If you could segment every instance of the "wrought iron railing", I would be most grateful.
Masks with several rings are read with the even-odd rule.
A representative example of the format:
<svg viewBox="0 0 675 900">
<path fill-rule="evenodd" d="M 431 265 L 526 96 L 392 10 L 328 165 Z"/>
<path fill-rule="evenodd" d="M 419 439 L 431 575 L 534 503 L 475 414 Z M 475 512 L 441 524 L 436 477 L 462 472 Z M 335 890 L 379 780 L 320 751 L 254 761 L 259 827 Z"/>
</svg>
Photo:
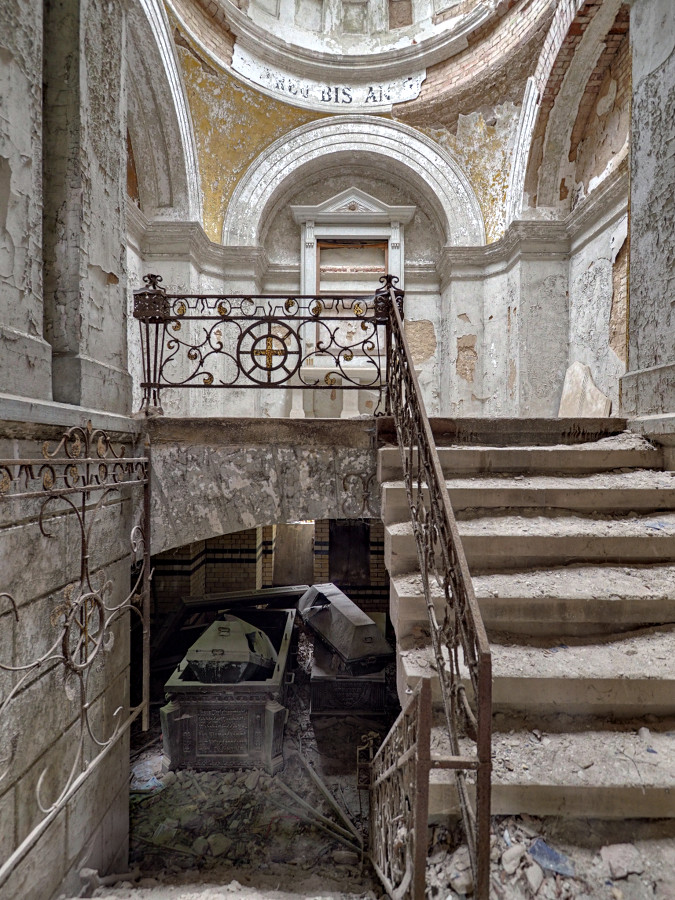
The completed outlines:
<svg viewBox="0 0 675 900">
<path fill-rule="evenodd" d="M 22 692 L 40 675 L 54 670 L 62 674 L 64 709 L 77 702 L 77 737 L 63 784 L 47 799 L 44 785 L 48 773 L 49 756 L 35 788 L 35 800 L 42 817 L 5 861 L 0 862 L 0 896 L 3 885 L 49 826 L 129 729 L 134 720 L 142 713 L 144 730 L 148 728 L 149 688 L 150 551 L 149 546 L 149 456 L 127 456 L 124 447 L 113 442 L 106 432 L 88 427 L 71 427 L 53 449 L 47 441 L 33 458 L 0 459 L 0 514 L 7 503 L 18 502 L 23 518 L 36 521 L 42 536 L 51 537 L 56 516 L 65 518 L 79 537 L 79 572 L 50 610 L 41 634 L 48 635 L 45 650 L 32 656 L 31 628 L 22 629 L 27 597 L 0 592 L 0 609 L 17 632 L 2 647 L 14 647 L 15 659 L 0 658 L 0 675 L 4 674 L 6 689 L 0 700 L 0 782 L 16 777 L 22 765 L 20 742 L 32 739 L 13 719 L 14 710 L 21 708 Z M 143 630 L 143 692 L 141 704 L 130 710 L 122 706 L 113 712 L 109 732 L 100 733 L 100 705 L 94 702 L 100 687 L 100 670 L 113 648 L 116 622 L 136 616 Z M 95 570 L 92 561 L 107 538 L 97 535 L 98 520 L 107 503 L 140 488 L 144 493 L 130 536 L 131 557 L 137 564 L 131 591 L 127 580 L 122 597 L 102 568 Z M 47 779 L 50 791 L 54 792 L 56 776 Z M 57 759 L 57 770 L 64 761 Z"/>
<path fill-rule="evenodd" d="M 427 842 L 428 796 L 429 792 L 431 719 L 431 692 L 430 679 L 424 677 L 419 682 L 408 703 L 395 722 L 371 763 L 370 817 L 371 861 L 389 896 L 397 900 L 409 897 L 413 900 L 424 900 Z"/>
<path fill-rule="evenodd" d="M 161 392 L 167 388 L 252 389 L 268 388 L 365 390 L 377 391 L 379 409 L 383 410 L 386 375 L 387 296 L 381 293 L 365 296 L 186 295 L 169 294 L 160 286 L 161 276 L 145 275 L 145 287 L 134 294 L 134 317 L 140 321 L 143 373 L 143 408 L 161 409 Z"/>
<path fill-rule="evenodd" d="M 134 316 L 139 320 L 142 340 L 144 408 L 161 410 L 161 391 L 166 388 L 289 388 L 305 390 L 334 389 L 340 378 L 342 389 L 378 391 L 378 412 L 393 415 L 403 469 L 450 745 L 449 757 L 429 762 L 431 767 L 453 770 L 472 868 L 477 900 L 488 900 L 489 883 L 491 740 L 491 660 L 489 647 L 403 325 L 403 292 L 396 288 L 397 278 L 383 276 L 382 287 L 369 297 L 174 295 L 165 293 L 158 276 L 147 275 L 145 288 L 135 293 Z M 370 832 L 376 864 L 392 885 L 393 862 L 380 854 L 394 851 L 379 842 L 379 832 Z M 410 820 L 399 835 L 417 833 L 417 849 L 406 848 L 404 860 L 415 857 L 424 842 L 412 824 L 412 811 L 400 812 Z M 444 601 L 440 617 L 434 606 L 431 582 L 439 584 Z M 384 744 L 397 741 L 393 731 Z M 361 372 L 356 376 L 354 363 L 359 360 Z M 421 878 L 419 863 L 414 878 Z"/>
<path fill-rule="evenodd" d="M 402 293 L 395 288 L 395 280 L 388 277 L 385 287 L 389 295 L 388 388 L 388 407 L 394 419 L 416 546 L 450 745 L 450 756 L 432 763 L 432 768 L 453 769 L 473 873 L 476 900 L 488 900 L 489 892 L 491 741 L 491 659 L 490 650 L 432 432 L 405 334 L 401 312 Z M 432 581 L 440 587 L 444 600 L 440 617 L 434 605 Z M 471 796 L 470 781 L 475 785 L 475 798 Z"/>
</svg>

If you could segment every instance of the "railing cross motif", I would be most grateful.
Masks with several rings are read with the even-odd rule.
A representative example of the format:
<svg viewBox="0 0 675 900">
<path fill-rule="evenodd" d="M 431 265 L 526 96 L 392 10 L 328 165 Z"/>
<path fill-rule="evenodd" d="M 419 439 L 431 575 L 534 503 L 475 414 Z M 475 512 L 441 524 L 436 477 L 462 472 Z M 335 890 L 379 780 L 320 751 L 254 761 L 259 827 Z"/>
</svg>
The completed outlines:
<svg viewBox="0 0 675 900">
<path fill-rule="evenodd" d="M 274 356 L 286 356 L 286 349 L 274 349 L 274 339 L 282 343 L 278 337 L 269 334 L 266 338 L 266 345 L 264 350 L 252 350 L 252 356 L 265 356 L 266 358 L 265 366 L 267 373 L 268 382 L 271 382 L 271 373 Z"/>
</svg>

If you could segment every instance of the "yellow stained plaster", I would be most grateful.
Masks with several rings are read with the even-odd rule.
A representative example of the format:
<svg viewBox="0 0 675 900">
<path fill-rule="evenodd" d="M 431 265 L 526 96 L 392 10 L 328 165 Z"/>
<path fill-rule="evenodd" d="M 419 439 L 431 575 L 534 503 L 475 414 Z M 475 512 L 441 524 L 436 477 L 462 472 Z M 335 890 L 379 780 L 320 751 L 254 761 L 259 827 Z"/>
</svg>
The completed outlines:
<svg viewBox="0 0 675 900">
<path fill-rule="evenodd" d="M 506 104 L 495 109 L 496 124 L 488 125 L 480 111 L 459 118 L 456 135 L 444 128 L 420 127 L 422 131 L 438 143 L 459 162 L 472 185 L 483 214 L 487 243 L 495 242 L 503 236 L 505 228 L 506 202 L 513 144 L 520 110 L 512 104 Z"/>
<path fill-rule="evenodd" d="M 262 151 L 276 140 L 299 126 L 326 117 L 321 114 L 298 108 L 273 99 L 249 87 L 222 70 L 217 71 L 212 63 L 200 59 L 199 51 L 183 46 L 177 46 L 193 122 L 199 165 L 203 198 L 204 230 L 213 242 L 221 242 L 223 222 L 228 203 L 236 186 L 248 167 Z"/>
</svg>

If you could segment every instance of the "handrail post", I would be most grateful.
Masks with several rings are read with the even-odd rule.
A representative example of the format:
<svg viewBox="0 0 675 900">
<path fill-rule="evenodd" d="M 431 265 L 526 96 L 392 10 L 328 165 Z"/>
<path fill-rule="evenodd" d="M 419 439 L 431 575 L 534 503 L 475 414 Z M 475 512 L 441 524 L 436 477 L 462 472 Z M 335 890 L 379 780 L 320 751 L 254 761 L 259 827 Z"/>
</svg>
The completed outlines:
<svg viewBox="0 0 675 900">
<path fill-rule="evenodd" d="M 143 390 L 142 410 L 147 414 L 163 415 L 160 397 L 160 384 L 164 346 L 163 335 L 166 324 L 171 318 L 171 308 L 164 288 L 160 287 L 162 276 L 151 274 L 143 276 L 146 287 L 134 292 L 134 300 L 133 317 L 139 320 L 143 374 L 141 386 Z"/>
</svg>

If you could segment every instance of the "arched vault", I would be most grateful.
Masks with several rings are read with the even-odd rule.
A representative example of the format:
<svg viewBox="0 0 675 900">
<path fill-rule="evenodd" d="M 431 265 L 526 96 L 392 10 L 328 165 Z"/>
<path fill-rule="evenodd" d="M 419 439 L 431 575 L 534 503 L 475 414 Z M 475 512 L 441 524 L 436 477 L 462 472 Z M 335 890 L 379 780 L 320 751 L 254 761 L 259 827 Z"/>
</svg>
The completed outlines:
<svg viewBox="0 0 675 900">
<path fill-rule="evenodd" d="M 304 180 L 335 166 L 365 165 L 376 175 L 395 176 L 413 197 L 419 197 L 434 215 L 448 245 L 479 245 L 485 242 L 484 225 L 479 205 L 470 183 L 458 163 L 429 138 L 409 126 L 372 116 L 356 115 L 335 117 L 301 126 L 271 145 L 255 160 L 235 189 L 225 217 L 222 238 L 224 246 L 253 246 L 261 243 L 266 222 L 278 207 L 290 197 Z"/>
</svg>

